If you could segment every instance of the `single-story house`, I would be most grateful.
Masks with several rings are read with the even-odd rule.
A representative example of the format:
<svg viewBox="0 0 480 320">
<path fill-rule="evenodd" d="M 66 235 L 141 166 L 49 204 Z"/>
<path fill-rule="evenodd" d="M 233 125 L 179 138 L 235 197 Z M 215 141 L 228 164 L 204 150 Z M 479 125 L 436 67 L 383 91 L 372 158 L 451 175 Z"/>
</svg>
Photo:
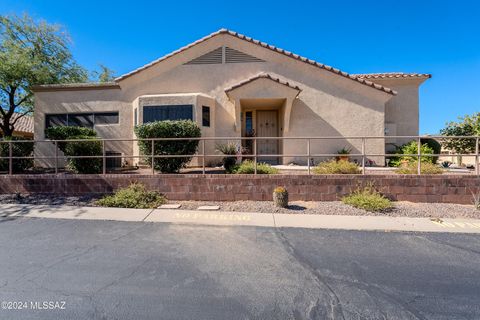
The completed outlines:
<svg viewBox="0 0 480 320">
<path fill-rule="evenodd" d="M 229 30 L 222 29 L 117 78 L 113 82 L 35 86 L 35 138 L 43 140 L 46 127 L 62 125 L 79 125 L 94 128 L 101 138 L 135 139 L 134 126 L 151 121 L 173 119 L 191 119 L 201 127 L 203 137 L 238 137 L 255 135 L 259 137 L 297 137 L 419 135 L 419 86 L 431 75 L 415 73 L 391 73 L 351 74 Z M 306 141 L 298 140 L 270 140 L 257 142 L 258 154 L 283 154 L 292 156 L 268 160 L 279 163 L 306 163 L 307 159 L 298 155 L 307 153 Z M 333 153 L 344 147 L 352 149 L 351 153 L 360 153 L 362 140 L 312 140 L 310 154 Z M 138 146 L 134 141 L 108 142 L 108 152 L 126 155 L 138 155 Z M 393 139 L 367 141 L 366 152 L 372 154 L 383 154 L 389 143 L 399 143 Z M 36 152 L 37 156 L 53 156 L 53 144 L 37 145 Z M 206 153 L 215 153 L 215 141 L 206 144 Z M 384 158 L 371 157 L 378 165 L 384 165 Z M 125 158 L 131 163 L 139 161 Z"/>
<path fill-rule="evenodd" d="M 29 139 L 33 139 L 34 135 L 34 120 L 33 116 L 21 114 L 22 113 L 13 113 L 11 119 L 11 123 L 15 122 L 14 127 L 13 136 L 15 137 Z M 0 128 L 0 138 L 3 134 Z"/>
</svg>

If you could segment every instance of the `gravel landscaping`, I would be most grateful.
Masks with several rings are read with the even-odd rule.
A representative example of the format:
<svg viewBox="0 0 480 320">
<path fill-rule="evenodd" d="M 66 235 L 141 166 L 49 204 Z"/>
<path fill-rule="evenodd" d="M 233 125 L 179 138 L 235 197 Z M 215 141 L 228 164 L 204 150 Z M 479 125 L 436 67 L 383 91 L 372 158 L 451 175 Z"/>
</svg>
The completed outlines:
<svg viewBox="0 0 480 320">
<path fill-rule="evenodd" d="M 269 201 L 204 202 L 200 201 L 168 201 L 172 204 L 182 204 L 180 209 L 195 210 L 200 206 L 209 205 L 218 205 L 221 211 L 246 212 L 273 213 L 302 214 L 348 215 L 362 216 L 367 215 L 381 216 L 412 217 L 451 218 L 475 218 L 480 219 L 480 211 L 474 209 L 473 205 L 468 205 L 437 203 L 394 202 L 395 207 L 391 210 L 384 212 L 369 212 L 346 205 L 339 201 L 326 202 L 302 201 L 291 201 L 289 208 L 277 208 Z M 75 197 L 71 197 L 47 195 L 0 195 L 0 203 L 10 203 L 46 205 L 96 206 L 95 201 L 98 197 L 89 196 Z"/>
</svg>

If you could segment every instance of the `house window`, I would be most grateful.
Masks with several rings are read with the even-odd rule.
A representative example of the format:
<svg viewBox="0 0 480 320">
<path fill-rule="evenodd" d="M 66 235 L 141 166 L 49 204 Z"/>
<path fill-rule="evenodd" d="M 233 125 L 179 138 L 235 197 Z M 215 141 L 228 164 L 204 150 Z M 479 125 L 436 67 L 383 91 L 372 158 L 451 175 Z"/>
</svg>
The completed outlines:
<svg viewBox="0 0 480 320">
<path fill-rule="evenodd" d="M 46 128 L 52 127 L 67 126 L 68 124 L 67 114 L 52 114 L 50 115 L 46 115 Z"/>
<path fill-rule="evenodd" d="M 143 123 L 158 121 L 171 120 L 193 120 L 193 105 L 164 105 L 160 106 L 143 106 Z"/>
<path fill-rule="evenodd" d="M 95 113 L 94 116 L 94 121 L 95 125 L 117 124 L 119 123 L 119 113 L 117 112 L 110 112 L 108 113 Z"/>
<path fill-rule="evenodd" d="M 202 126 L 206 127 L 210 127 L 210 107 L 206 106 L 202 106 Z"/>
<path fill-rule="evenodd" d="M 94 123 L 94 119 L 93 114 L 68 114 L 67 117 L 68 120 L 67 123 L 68 126 L 73 126 L 82 127 L 93 128 Z"/>
<path fill-rule="evenodd" d="M 109 112 L 107 113 L 92 113 L 52 114 L 46 115 L 46 128 L 52 127 L 67 126 L 74 126 L 92 128 L 97 125 L 119 124 L 119 112 Z"/>
<path fill-rule="evenodd" d="M 136 107 L 134 110 L 134 125 L 136 126 L 138 123 L 138 110 Z"/>
</svg>

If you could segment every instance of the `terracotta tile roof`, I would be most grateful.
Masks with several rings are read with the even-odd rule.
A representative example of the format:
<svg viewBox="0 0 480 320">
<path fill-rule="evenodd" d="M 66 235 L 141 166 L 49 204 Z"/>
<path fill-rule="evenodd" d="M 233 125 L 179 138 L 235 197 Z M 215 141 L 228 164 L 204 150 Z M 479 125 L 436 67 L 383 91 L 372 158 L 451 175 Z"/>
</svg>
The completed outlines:
<svg viewBox="0 0 480 320">
<path fill-rule="evenodd" d="M 410 73 L 396 72 L 391 72 L 389 73 L 380 73 L 358 74 L 353 74 L 351 75 L 358 78 L 367 79 L 383 79 L 402 78 L 422 78 L 426 79 L 431 78 L 431 74 Z"/>
<path fill-rule="evenodd" d="M 351 75 L 343 71 L 301 56 L 285 50 L 235 32 L 225 29 L 220 29 L 220 30 L 198 40 L 183 47 L 152 62 L 119 77 L 114 80 L 116 81 L 120 81 L 150 67 L 175 55 L 188 49 L 196 45 L 221 34 L 227 34 L 252 43 L 273 51 L 303 62 L 339 75 L 360 83 L 390 94 L 395 95 L 395 91 L 391 89 L 373 82 L 361 77 Z"/>
<path fill-rule="evenodd" d="M 19 119 L 15 124 L 14 128 L 16 132 L 33 133 L 34 131 L 34 126 L 33 117 L 31 116 L 26 115 Z M 12 116 L 11 120 L 12 122 L 20 116 L 20 113 L 14 113 Z"/>
<path fill-rule="evenodd" d="M 75 83 L 55 84 L 41 85 L 33 86 L 33 91 L 38 92 L 45 91 L 49 91 L 56 90 L 54 91 L 67 90 L 86 90 L 103 89 L 120 88 L 119 84 L 115 82 L 107 82 L 97 83 L 93 82 L 91 83 Z"/>
<path fill-rule="evenodd" d="M 225 88 L 225 92 L 228 92 L 240 87 L 255 80 L 262 78 L 268 79 L 291 88 L 299 91 L 300 93 L 301 89 L 299 87 L 292 84 L 287 81 L 271 75 L 267 73 L 260 73 L 250 78 L 244 80 L 226 89 Z"/>
</svg>

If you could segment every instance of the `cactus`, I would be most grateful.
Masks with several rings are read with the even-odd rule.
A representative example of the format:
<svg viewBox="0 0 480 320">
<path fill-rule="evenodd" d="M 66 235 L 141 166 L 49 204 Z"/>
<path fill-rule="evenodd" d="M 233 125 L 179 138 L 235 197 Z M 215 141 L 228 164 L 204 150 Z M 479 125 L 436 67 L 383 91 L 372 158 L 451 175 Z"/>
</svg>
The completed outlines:
<svg viewBox="0 0 480 320">
<path fill-rule="evenodd" d="M 278 187 L 274 189 L 273 194 L 273 198 L 274 204 L 276 207 L 287 208 L 288 206 L 288 191 L 283 187 Z"/>
</svg>

